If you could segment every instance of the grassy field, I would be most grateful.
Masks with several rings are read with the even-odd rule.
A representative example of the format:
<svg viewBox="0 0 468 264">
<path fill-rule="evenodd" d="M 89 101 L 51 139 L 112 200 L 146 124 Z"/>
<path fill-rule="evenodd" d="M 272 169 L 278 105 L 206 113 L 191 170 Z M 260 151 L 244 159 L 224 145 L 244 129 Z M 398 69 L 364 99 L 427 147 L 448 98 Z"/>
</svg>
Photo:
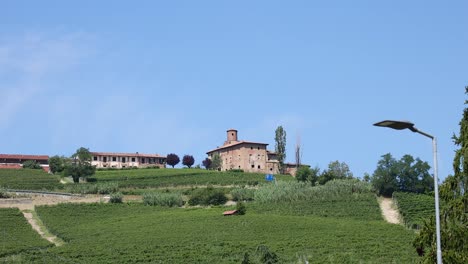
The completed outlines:
<svg viewBox="0 0 468 264">
<path fill-rule="evenodd" d="M 133 188 L 137 189 L 146 188 L 156 188 L 165 187 L 184 186 L 207 185 L 256 185 L 265 181 L 265 174 L 230 172 L 222 172 L 199 169 L 137 169 L 135 170 L 109 170 L 97 171 L 94 177 L 91 178 L 91 181 L 102 182 L 118 182 L 120 188 Z M 288 181 L 294 181 L 295 179 L 288 175 L 277 175 L 277 180 Z"/>
<path fill-rule="evenodd" d="M 21 212 L 15 208 L 5 208 L 0 210 L 0 257 L 18 253 L 28 250 L 45 248 L 51 245 L 50 243 L 40 237 L 31 227 Z"/>
<path fill-rule="evenodd" d="M 247 215 L 226 217 L 221 215 L 226 208 L 169 209 L 138 204 L 77 204 L 62 204 L 58 206 L 37 208 L 38 214 L 50 230 L 67 242 L 64 246 L 51 248 L 44 251 L 27 252 L 20 255 L 17 262 L 68 263 L 120 263 L 131 262 L 174 263 L 241 263 L 245 252 L 255 259 L 255 249 L 260 245 L 265 245 L 279 257 L 280 263 L 298 263 L 298 259 L 307 259 L 312 263 L 410 263 L 415 261 L 416 255 L 410 244 L 415 234 L 401 226 L 388 224 L 383 221 L 365 221 L 342 218 L 324 218 L 313 216 L 298 216 L 256 213 L 253 209 L 248 208 Z"/>
<path fill-rule="evenodd" d="M 411 228 L 419 229 L 423 224 L 424 220 L 428 219 L 435 214 L 435 206 L 434 197 L 429 195 L 411 193 L 395 192 L 393 195 L 393 199 L 395 200 L 401 214 L 403 218 L 405 225 Z"/>
<path fill-rule="evenodd" d="M 59 176 L 50 175 L 42 170 L 32 169 L 0 169 L 0 186 L 6 188 L 11 189 L 34 190 L 55 190 L 63 188 L 63 184 L 60 184 L 60 180 Z"/>
</svg>

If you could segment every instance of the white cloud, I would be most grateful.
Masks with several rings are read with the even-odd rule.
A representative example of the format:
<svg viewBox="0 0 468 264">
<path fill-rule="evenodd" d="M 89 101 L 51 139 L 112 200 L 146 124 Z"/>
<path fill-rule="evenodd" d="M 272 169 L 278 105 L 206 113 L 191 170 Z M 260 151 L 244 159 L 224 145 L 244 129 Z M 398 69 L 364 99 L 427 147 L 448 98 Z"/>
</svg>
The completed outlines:
<svg viewBox="0 0 468 264">
<path fill-rule="evenodd" d="M 7 127 L 9 122 L 14 119 L 17 113 L 33 99 L 36 95 L 49 89 L 44 83 L 53 75 L 62 73 L 68 70 L 81 60 L 83 57 L 89 53 L 89 49 L 85 46 L 88 36 L 82 33 L 60 34 L 53 36 L 42 34 L 29 33 L 24 35 L 0 39 L 0 78 L 0 114 L 0 127 Z"/>
</svg>

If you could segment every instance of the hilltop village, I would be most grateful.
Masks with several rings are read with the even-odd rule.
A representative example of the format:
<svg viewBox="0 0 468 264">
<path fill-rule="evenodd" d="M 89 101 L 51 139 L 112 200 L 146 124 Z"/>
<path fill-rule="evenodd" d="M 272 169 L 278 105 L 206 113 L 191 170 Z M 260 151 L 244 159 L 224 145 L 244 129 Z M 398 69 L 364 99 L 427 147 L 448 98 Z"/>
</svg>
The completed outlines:
<svg viewBox="0 0 468 264">
<path fill-rule="evenodd" d="M 259 142 L 240 140 L 238 138 L 238 130 L 229 128 L 226 132 L 226 141 L 220 146 L 206 152 L 208 159 L 213 160 L 217 154 L 221 162 L 218 171 L 241 170 L 245 172 L 271 174 L 280 174 L 280 163 L 276 152 L 266 149 L 269 144 Z M 167 156 L 156 154 L 146 154 L 137 152 L 133 153 L 99 152 L 91 151 L 91 164 L 97 168 L 101 169 L 110 168 L 116 169 L 135 168 L 146 168 L 151 167 L 166 168 L 167 164 Z M 49 155 L 4 154 L 0 154 L 0 168 L 22 168 L 25 161 L 33 161 L 39 164 L 45 171 L 49 172 Z M 284 174 L 289 174 L 294 176 L 298 167 L 296 163 L 284 163 Z"/>
</svg>

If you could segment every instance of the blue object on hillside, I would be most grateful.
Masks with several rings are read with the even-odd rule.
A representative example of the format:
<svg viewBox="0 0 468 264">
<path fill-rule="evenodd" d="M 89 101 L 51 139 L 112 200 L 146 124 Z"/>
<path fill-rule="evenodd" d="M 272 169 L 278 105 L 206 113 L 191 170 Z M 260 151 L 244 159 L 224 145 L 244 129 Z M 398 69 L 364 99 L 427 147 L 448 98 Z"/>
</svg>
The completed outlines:
<svg viewBox="0 0 468 264">
<path fill-rule="evenodd" d="M 265 178 L 267 181 L 273 181 L 274 180 L 274 176 L 271 174 L 267 174 Z"/>
</svg>

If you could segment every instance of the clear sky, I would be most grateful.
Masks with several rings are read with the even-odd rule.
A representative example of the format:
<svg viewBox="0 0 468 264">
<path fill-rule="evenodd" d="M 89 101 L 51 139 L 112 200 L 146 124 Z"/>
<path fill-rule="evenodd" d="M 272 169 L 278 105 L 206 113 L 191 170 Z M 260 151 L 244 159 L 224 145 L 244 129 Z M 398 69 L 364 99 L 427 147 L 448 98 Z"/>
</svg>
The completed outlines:
<svg viewBox="0 0 468 264">
<path fill-rule="evenodd" d="M 440 177 L 451 174 L 454 146 L 450 137 L 458 131 L 465 100 L 464 89 L 468 82 L 468 1 L 107 1 L 2 1 L 0 11 L 0 153 L 70 155 L 82 145 L 92 151 L 189 154 L 194 156 L 198 165 L 206 156 L 205 152 L 223 144 L 229 127 L 239 130 L 239 139 L 269 143 L 269 148 L 274 149 L 274 131 L 279 124 L 287 131 L 287 159 L 294 162 L 294 147 L 299 136 L 303 150 L 302 162 L 325 169 L 330 161 L 339 160 L 347 163 L 356 177 L 373 172 L 381 155 L 389 152 L 397 158 L 407 153 L 432 163 L 431 141 L 411 132 L 372 127 L 373 123 L 386 119 L 411 120 L 420 129 L 438 137 Z"/>
</svg>

